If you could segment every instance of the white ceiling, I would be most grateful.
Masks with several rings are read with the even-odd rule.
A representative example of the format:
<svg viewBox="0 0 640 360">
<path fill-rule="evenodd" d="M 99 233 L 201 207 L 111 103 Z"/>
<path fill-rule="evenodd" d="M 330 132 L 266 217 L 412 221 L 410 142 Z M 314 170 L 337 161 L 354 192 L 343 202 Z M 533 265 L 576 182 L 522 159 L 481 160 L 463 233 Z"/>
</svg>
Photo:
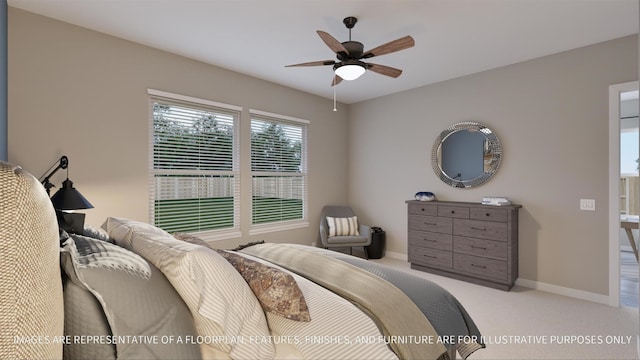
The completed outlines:
<svg viewBox="0 0 640 360">
<path fill-rule="evenodd" d="M 423 0 L 419 1 L 391 0 L 163 0 L 8 0 L 9 5 L 232 70 L 328 98 L 333 98 L 331 66 L 285 68 L 284 65 L 319 60 L 334 60 L 335 56 L 316 34 L 316 30 L 326 31 L 340 41 L 348 41 L 348 31 L 341 22 L 345 16 L 356 16 L 359 20 L 352 32 L 352 39 L 363 43 L 366 50 L 406 35 L 414 36 L 416 47 L 371 59 L 375 63 L 404 69 L 404 73 L 396 80 L 369 71 L 355 81 L 344 81 L 336 87 L 338 100 L 345 103 L 353 103 L 567 50 L 632 34 L 639 32 L 639 0 Z"/>
</svg>

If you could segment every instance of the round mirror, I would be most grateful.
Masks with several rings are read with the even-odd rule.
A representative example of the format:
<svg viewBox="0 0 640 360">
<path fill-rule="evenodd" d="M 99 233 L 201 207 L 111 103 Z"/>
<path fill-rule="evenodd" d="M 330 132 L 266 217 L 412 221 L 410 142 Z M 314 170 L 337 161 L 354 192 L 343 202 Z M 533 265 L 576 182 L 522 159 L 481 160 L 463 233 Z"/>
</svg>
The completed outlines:
<svg viewBox="0 0 640 360">
<path fill-rule="evenodd" d="M 482 124 L 475 122 L 461 122 L 453 125 L 441 132 L 435 141 L 432 150 L 432 166 L 437 176 L 445 183 L 458 188 L 467 188 L 477 186 L 489 180 L 497 171 L 501 162 L 502 152 L 501 144 L 493 131 Z"/>
</svg>

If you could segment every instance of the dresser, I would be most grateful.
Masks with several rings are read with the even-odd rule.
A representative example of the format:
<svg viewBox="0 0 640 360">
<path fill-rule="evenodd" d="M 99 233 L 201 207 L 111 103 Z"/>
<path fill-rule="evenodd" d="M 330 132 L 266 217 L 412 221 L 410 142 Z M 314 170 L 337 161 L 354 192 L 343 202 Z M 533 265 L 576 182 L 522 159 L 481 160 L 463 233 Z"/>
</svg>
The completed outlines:
<svg viewBox="0 0 640 360">
<path fill-rule="evenodd" d="M 518 212 L 521 205 L 491 206 L 478 203 L 435 201 L 426 202 L 411 200 L 406 202 L 408 206 L 408 257 L 413 269 L 419 270 L 508 291 L 513 285 L 518 276 Z"/>
</svg>

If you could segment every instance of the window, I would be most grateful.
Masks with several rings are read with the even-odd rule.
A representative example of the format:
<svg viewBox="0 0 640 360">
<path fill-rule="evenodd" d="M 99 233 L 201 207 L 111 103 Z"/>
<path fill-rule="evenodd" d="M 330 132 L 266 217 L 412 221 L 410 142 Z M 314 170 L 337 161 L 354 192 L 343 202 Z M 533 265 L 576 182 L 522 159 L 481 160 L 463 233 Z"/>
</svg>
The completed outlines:
<svg viewBox="0 0 640 360">
<path fill-rule="evenodd" d="M 252 187 L 252 229 L 254 234 L 261 229 L 281 229 L 308 225 L 307 220 L 307 173 L 306 162 L 308 121 L 255 110 L 251 110 L 251 165 Z"/>
<path fill-rule="evenodd" d="M 217 234 L 229 237 L 229 232 L 239 232 L 239 186 L 237 129 L 241 108 L 149 89 L 151 112 L 151 172 L 151 194 L 150 199 L 151 219 L 153 224 L 169 232 L 195 232 L 206 238 L 215 238 Z"/>
</svg>

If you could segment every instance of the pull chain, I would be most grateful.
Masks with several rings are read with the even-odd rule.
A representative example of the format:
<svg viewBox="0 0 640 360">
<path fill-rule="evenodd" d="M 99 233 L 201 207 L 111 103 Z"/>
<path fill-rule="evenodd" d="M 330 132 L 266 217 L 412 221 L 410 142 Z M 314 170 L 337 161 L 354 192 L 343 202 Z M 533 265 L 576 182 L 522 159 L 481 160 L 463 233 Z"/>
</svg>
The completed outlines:
<svg viewBox="0 0 640 360">
<path fill-rule="evenodd" d="M 333 110 L 334 112 L 337 111 L 336 104 L 336 90 L 335 79 L 334 77 L 333 92 Z"/>
</svg>

